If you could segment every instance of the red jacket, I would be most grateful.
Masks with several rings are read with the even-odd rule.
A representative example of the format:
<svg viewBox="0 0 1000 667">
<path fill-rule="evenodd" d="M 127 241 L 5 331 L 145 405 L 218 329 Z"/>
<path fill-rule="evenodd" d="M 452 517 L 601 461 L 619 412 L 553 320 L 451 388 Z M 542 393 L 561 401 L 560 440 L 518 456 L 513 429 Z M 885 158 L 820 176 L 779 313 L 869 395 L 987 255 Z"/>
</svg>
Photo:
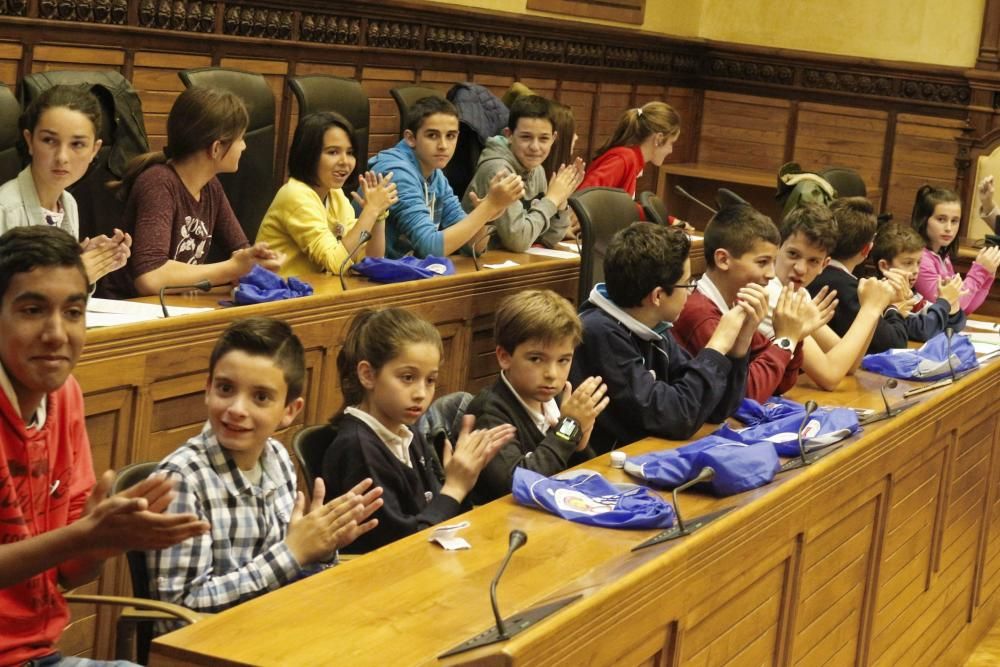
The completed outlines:
<svg viewBox="0 0 1000 667">
<path fill-rule="evenodd" d="M 801 343 L 793 354 L 779 348 L 757 330 L 753 336 L 750 347 L 750 360 L 746 386 L 746 396 L 764 404 L 772 395 L 783 393 L 794 386 L 798 378 L 802 362 Z M 693 355 L 704 348 L 714 333 L 722 314 L 716 305 L 700 291 L 695 291 L 689 297 L 681 314 L 675 322 L 672 331 L 677 341 Z"/>
<path fill-rule="evenodd" d="M 621 146 L 610 149 L 591 162 L 586 171 L 585 177 L 578 189 L 597 186 L 611 187 L 623 189 L 634 198 L 636 194 L 637 180 L 641 175 L 645 164 L 645 160 L 639 146 Z"/>
<path fill-rule="evenodd" d="M 70 524 L 81 516 L 95 481 L 88 437 L 85 429 L 83 399 L 79 384 L 70 376 L 62 387 L 47 396 L 46 422 L 41 429 L 26 429 L 18 408 L 12 405 L 4 392 L 0 390 L 0 544 L 10 544 Z M 55 652 L 56 642 L 69 620 L 68 607 L 58 588 L 57 568 L 53 568 L 26 581 L 0 590 L 0 665 L 18 664 Z"/>
</svg>

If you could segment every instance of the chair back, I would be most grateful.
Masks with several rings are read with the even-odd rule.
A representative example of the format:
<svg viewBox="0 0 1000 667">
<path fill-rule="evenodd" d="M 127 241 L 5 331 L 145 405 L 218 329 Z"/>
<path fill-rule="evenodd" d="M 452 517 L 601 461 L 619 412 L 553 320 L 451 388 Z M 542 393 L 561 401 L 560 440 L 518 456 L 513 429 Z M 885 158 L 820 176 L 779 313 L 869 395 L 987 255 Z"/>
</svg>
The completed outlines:
<svg viewBox="0 0 1000 667">
<path fill-rule="evenodd" d="M 303 427 L 293 437 L 292 446 L 294 454 L 306 480 L 307 491 L 311 494 L 313 484 L 315 479 L 322 476 L 323 459 L 326 451 L 337 436 L 337 428 L 330 423 Z"/>
<path fill-rule="evenodd" d="M 249 123 L 244 139 L 246 147 L 237 172 L 218 176 L 231 206 L 249 241 L 253 243 L 262 220 L 274 196 L 274 165 L 276 132 L 275 121 L 275 100 L 273 92 L 262 75 L 232 69 L 210 67 L 179 71 L 178 75 L 186 87 L 199 86 L 224 90 L 239 96 L 247 108 Z M 210 252 L 210 261 L 227 258 Z M 221 253 L 224 249 L 217 245 L 212 246 Z"/>
<path fill-rule="evenodd" d="M 628 193 L 621 189 L 606 187 L 590 187 L 577 192 L 569 198 L 569 204 L 579 220 L 581 229 L 581 258 L 578 300 L 578 305 L 585 301 L 593 285 L 604 280 L 603 261 L 608 243 L 615 232 L 640 218 L 636 203 Z"/>
<path fill-rule="evenodd" d="M 857 171 L 851 168 L 843 167 L 828 167 L 817 174 L 827 181 L 837 192 L 837 197 L 851 197 L 856 196 L 867 197 L 867 190 L 863 180 Z"/>
<path fill-rule="evenodd" d="M 369 98 L 357 80 L 329 75 L 309 75 L 289 78 L 289 85 L 298 103 L 300 118 L 311 113 L 326 111 L 336 112 L 348 120 L 353 129 L 353 140 L 356 146 L 357 172 L 362 173 L 367 170 L 368 150 L 370 127 L 370 107 Z"/>
<path fill-rule="evenodd" d="M 407 119 L 411 106 L 419 100 L 428 97 L 438 97 L 442 99 L 446 99 L 446 95 L 435 89 L 423 86 L 404 86 L 390 89 L 390 93 L 397 105 L 400 117 L 400 128 L 399 133 L 401 138 L 406 128 Z"/>
<path fill-rule="evenodd" d="M 145 551 L 130 551 L 126 553 L 134 596 L 147 599 L 151 597 L 150 593 Z M 119 470 L 113 483 L 112 493 L 118 493 L 146 479 L 156 468 L 159 462 L 145 462 L 128 465 Z"/>
<path fill-rule="evenodd" d="M 22 111 L 20 105 L 11 90 L 0 83 L 0 184 L 16 178 L 23 167 L 21 156 L 18 149 L 18 144 L 21 139 L 19 120 Z"/>
<path fill-rule="evenodd" d="M 651 191 L 642 191 L 639 196 L 639 201 L 645 215 L 646 220 L 664 226 L 669 225 L 669 217 L 665 203 L 661 198 Z"/>
</svg>

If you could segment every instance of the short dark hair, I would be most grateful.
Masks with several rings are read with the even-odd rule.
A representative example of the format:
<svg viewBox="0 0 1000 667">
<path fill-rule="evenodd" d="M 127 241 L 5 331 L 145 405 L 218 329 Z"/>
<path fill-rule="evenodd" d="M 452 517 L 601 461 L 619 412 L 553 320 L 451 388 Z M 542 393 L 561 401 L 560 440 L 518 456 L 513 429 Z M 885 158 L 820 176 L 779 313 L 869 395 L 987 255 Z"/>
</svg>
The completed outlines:
<svg viewBox="0 0 1000 667">
<path fill-rule="evenodd" d="M 704 237 L 704 250 L 707 267 L 715 268 L 714 251 L 721 249 L 728 251 L 730 255 L 737 258 L 752 250 L 755 243 L 761 241 L 772 243 L 777 247 L 781 242 L 779 232 L 772 219 L 748 205 L 735 205 L 722 208 L 715 214 L 706 227 Z"/>
<path fill-rule="evenodd" d="M 670 286 L 678 283 L 684 273 L 684 264 L 690 252 L 690 238 L 679 229 L 643 222 L 634 222 L 627 227 L 618 231 L 611 239 L 604 258 L 604 272 L 608 295 L 613 302 L 623 308 L 637 307 L 657 287 L 664 288 L 669 295 L 674 289 Z"/>
<path fill-rule="evenodd" d="M 235 321 L 227 327 L 216 343 L 211 354 L 209 364 L 209 379 L 213 376 L 217 362 L 225 355 L 232 351 L 241 351 L 249 355 L 267 357 L 281 370 L 287 387 L 286 406 L 302 395 L 305 373 L 305 357 L 302 343 L 286 322 L 271 318 L 253 317 Z"/>
<path fill-rule="evenodd" d="M 900 224 L 886 224 L 878 230 L 872 250 L 869 256 L 876 271 L 881 272 L 878 266 L 879 260 L 885 259 L 890 264 L 900 253 L 922 251 L 925 246 L 925 241 L 916 230 L 909 226 Z"/>
<path fill-rule="evenodd" d="M 81 256 L 81 249 L 77 240 L 61 228 L 45 225 L 31 225 L 10 229 L 0 237 L 0 305 L 15 274 L 29 272 L 38 267 L 76 267 L 80 272 L 85 284 L 89 282 Z"/>
<path fill-rule="evenodd" d="M 962 203 L 956 193 L 949 189 L 926 184 L 921 186 L 916 194 L 914 206 L 911 218 L 911 225 L 925 241 L 925 245 L 929 247 L 930 241 L 927 231 L 928 221 L 933 216 L 937 205 L 945 203 Z M 952 260 L 956 259 L 958 243 L 958 235 L 942 251 L 948 254 Z"/>
<path fill-rule="evenodd" d="M 801 204 L 790 212 L 784 219 L 780 228 L 780 238 L 782 244 L 796 233 L 801 233 L 808 239 L 810 243 L 824 249 L 828 256 L 832 253 L 837 244 L 838 232 L 837 222 L 829 208 L 821 203 L 807 202 Z"/>
<path fill-rule="evenodd" d="M 572 304 L 563 297 L 551 290 L 545 289 L 531 289 L 518 292 L 509 296 L 502 301 L 496 312 L 494 335 L 497 345 L 512 355 L 518 346 L 528 341 L 538 340 L 548 344 L 570 338 L 574 348 L 582 341 L 582 326 L 578 315 Z"/>
<path fill-rule="evenodd" d="M 830 205 L 830 209 L 837 223 L 838 231 L 838 241 L 831 255 L 835 260 L 843 260 L 851 258 L 862 250 L 866 244 L 870 243 L 876 235 L 877 221 L 872 203 L 864 197 L 847 197 L 835 199 Z"/>
<path fill-rule="evenodd" d="M 289 153 L 288 164 L 289 176 L 312 186 L 317 185 L 317 169 L 324 147 L 324 136 L 331 127 L 340 127 L 348 136 L 352 152 L 358 158 L 358 150 L 352 125 L 341 115 L 333 112 L 325 111 L 306 115 L 299 120 L 294 133 Z M 357 162 L 344 187 L 345 191 L 353 189 L 353 182 L 357 174 Z"/>
<path fill-rule="evenodd" d="M 443 97 L 429 96 L 418 100 L 409 108 L 406 119 L 405 129 L 416 135 L 427 117 L 437 114 L 451 115 L 457 119 L 461 118 L 458 109 L 449 101 Z"/>
<path fill-rule="evenodd" d="M 511 106 L 509 110 L 508 123 L 507 127 L 512 133 L 516 130 L 518 121 L 522 118 L 535 118 L 548 120 L 554 129 L 554 124 L 552 116 L 552 105 L 550 101 L 543 97 L 536 95 L 519 96 Z"/>
</svg>

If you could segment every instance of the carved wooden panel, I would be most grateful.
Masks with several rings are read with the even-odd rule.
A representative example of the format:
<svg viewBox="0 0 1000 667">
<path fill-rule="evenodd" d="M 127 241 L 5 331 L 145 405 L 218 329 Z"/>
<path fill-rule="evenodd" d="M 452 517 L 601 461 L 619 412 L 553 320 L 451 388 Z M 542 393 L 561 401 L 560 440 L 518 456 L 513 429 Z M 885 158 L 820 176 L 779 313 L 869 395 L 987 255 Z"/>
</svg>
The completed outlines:
<svg viewBox="0 0 1000 667">
<path fill-rule="evenodd" d="M 132 75 L 132 83 L 140 97 L 142 103 L 144 121 L 151 150 L 161 150 L 166 143 L 166 125 L 167 117 L 175 99 L 185 87 L 176 73 L 181 70 L 211 66 L 211 58 L 207 56 L 150 52 L 142 52 L 135 53 Z"/>
<path fill-rule="evenodd" d="M 32 72 L 60 70 L 114 70 L 120 73 L 125 59 L 125 53 L 123 49 L 56 46 L 57 45 L 38 45 L 33 48 Z"/>
<path fill-rule="evenodd" d="M 786 133 L 786 128 L 789 121 L 789 105 L 788 101 L 726 93 L 705 92 L 697 162 L 751 169 L 765 173 L 775 173 L 784 161 Z"/>
<path fill-rule="evenodd" d="M 398 108 L 389 91 L 393 88 L 408 85 L 415 85 L 416 73 L 413 69 L 364 67 L 361 80 L 362 85 L 370 100 L 370 118 L 369 153 L 373 155 L 379 151 L 395 145 L 399 139 L 399 115 Z"/>
<path fill-rule="evenodd" d="M 955 140 L 961 133 L 962 121 L 911 114 L 899 114 L 897 118 L 891 173 L 888 186 L 887 210 L 893 213 L 897 221 L 907 222 L 910 218 L 916 192 L 922 184 L 929 183 L 954 188 L 956 176 L 955 153 Z"/>
<path fill-rule="evenodd" d="M 878 188 L 881 175 L 888 114 L 882 111 L 806 103 L 800 103 L 798 111 L 795 138 L 794 159 L 807 170 L 820 170 L 832 166 L 849 167 L 857 170 L 869 189 Z"/>
<path fill-rule="evenodd" d="M 592 119 L 596 100 L 597 84 L 590 82 L 567 80 L 563 81 L 556 99 L 571 109 L 573 114 L 577 133 L 579 137 L 576 148 L 576 155 L 589 162 L 596 147 L 593 142 L 591 137 Z"/>
<path fill-rule="evenodd" d="M 0 83 L 4 84 L 13 91 L 18 81 L 19 64 L 22 54 L 22 48 L 20 44 L 8 42 L 0 42 Z"/>
</svg>

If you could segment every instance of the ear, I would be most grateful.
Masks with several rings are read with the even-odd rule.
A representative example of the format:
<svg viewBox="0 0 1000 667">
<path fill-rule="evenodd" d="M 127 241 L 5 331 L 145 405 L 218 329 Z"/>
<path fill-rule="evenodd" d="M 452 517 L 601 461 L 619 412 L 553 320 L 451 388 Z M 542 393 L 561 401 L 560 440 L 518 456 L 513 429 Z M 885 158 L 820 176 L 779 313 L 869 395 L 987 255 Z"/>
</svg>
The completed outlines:
<svg viewBox="0 0 1000 667">
<path fill-rule="evenodd" d="M 643 299 L 641 305 L 651 307 L 658 307 L 661 299 L 666 294 L 662 287 L 656 285 Z"/>
<path fill-rule="evenodd" d="M 512 137 L 512 133 L 509 127 L 503 127 L 502 132 L 503 136 L 507 138 L 508 140 Z"/>
<path fill-rule="evenodd" d="M 32 143 L 32 132 L 27 129 L 23 129 L 23 135 L 29 154 L 33 156 Z"/>
<path fill-rule="evenodd" d="M 403 139 L 411 148 L 415 148 L 416 144 L 416 138 L 412 131 L 408 129 L 405 129 L 403 135 Z"/>
<path fill-rule="evenodd" d="M 501 346 L 499 344 L 496 348 L 496 357 L 501 370 L 509 370 L 512 360 L 512 355 Z"/>
<path fill-rule="evenodd" d="M 377 373 L 368 360 L 361 360 L 357 366 L 357 372 L 361 385 L 367 390 L 372 390 L 374 387 Z"/>
<path fill-rule="evenodd" d="M 821 270 L 825 269 L 829 264 L 833 258 L 828 255 L 823 261 L 821 265 Z"/>
<path fill-rule="evenodd" d="M 884 274 L 891 268 L 888 262 L 884 259 L 879 259 L 877 265 L 877 267 L 880 273 Z"/>
<path fill-rule="evenodd" d="M 96 157 L 103 143 L 102 139 L 97 139 L 94 145 L 92 154 L 91 159 L 92 160 Z"/>
<path fill-rule="evenodd" d="M 726 271 L 730 268 L 731 255 L 728 251 L 722 248 L 720 248 L 715 250 L 713 256 L 716 268 Z"/>
<path fill-rule="evenodd" d="M 214 160 L 221 158 L 224 154 L 222 147 L 222 142 L 218 140 L 213 141 L 208 150 L 210 158 Z"/>
<path fill-rule="evenodd" d="M 285 406 L 285 413 L 282 418 L 280 423 L 279 428 L 286 428 L 294 421 L 304 406 L 304 398 L 300 397 Z"/>
</svg>

